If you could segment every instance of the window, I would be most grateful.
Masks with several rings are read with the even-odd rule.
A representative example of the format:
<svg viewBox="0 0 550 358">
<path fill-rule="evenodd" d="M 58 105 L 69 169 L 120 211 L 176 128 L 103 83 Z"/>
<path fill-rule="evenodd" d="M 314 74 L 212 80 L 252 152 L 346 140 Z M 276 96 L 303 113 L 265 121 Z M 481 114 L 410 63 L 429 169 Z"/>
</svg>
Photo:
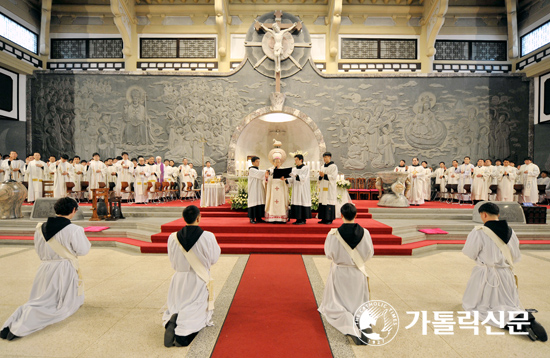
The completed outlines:
<svg viewBox="0 0 550 358">
<path fill-rule="evenodd" d="M 522 57 L 550 43 L 550 21 L 537 28 L 532 31 L 521 37 L 521 55 Z"/>
<path fill-rule="evenodd" d="M 435 46 L 436 49 L 435 60 L 452 60 L 475 61 L 507 61 L 507 41 L 475 41 L 453 40 L 437 40 Z"/>
<path fill-rule="evenodd" d="M 216 38 L 186 38 L 182 39 L 174 38 L 141 38 L 140 43 L 140 58 L 216 58 Z"/>
<path fill-rule="evenodd" d="M 94 59 L 101 58 L 123 58 L 123 43 L 122 39 L 51 39 L 51 59 L 85 59 L 90 58 Z"/>
<path fill-rule="evenodd" d="M 417 59 L 417 40 L 388 39 L 349 38 L 348 38 L 341 38 L 341 59 Z"/>
<path fill-rule="evenodd" d="M 6 39 L 38 55 L 38 35 L 3 14 L 0 13 L 0 35 Z"/>
</svg>

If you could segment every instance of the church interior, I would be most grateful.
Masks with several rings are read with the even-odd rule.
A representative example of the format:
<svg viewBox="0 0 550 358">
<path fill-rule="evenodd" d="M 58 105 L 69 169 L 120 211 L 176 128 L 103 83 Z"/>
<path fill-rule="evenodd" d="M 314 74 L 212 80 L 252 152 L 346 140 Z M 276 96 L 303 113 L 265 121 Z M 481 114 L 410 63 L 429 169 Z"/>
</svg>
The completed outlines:
<svg viewBox="0 0 550 358">
<path fill-rule="evenodd" d="M 534 312 L 539 323 L 550 328 L 549 278 L 550 268 L 550 90 L 550 0 L 0 0 L 0 313 L 1 324 L 33 295 L 41 260 L 36 242 L 40 224 L 56 214 L 54 204 L 60 197 L 73 197 L 80 205 L 71 223 L 83 228 L 92 248 L 77 260 L 83 280 L 84 303 L 75 313 L 26 336 L 0 340 L 0 357 L 384 357 L 550 356 L 550 345 L 537 338 L 465 319 L 463 301 L 473 271 L 484 265 L 486 284 L 497 288 L 486 276 L 494 268 L 462 251 L 473 232 L 486 222 L 480 207 L 492 202 L 511 229 L 505 244 L 515 239 L 522 255 L 510 265 L 523 311 Z M 190 224 L 181 211 L 193 205 L 200 208 L 199 228 L 214 234 L 222 254 L 209 270 L 213 291 L 202 290 L 216 300 L 213 315 L 188 346 L 166 348 L 167 295 L 172 290 L 175 267 L 169 245 Z M 366 273 L 369 300 L 387 305 L 380 317 L 372 319 L 370 344 L 360 344 L 337 328 L 320 307 L 337 271 L 350 269 L 328 253 L 328 235 L 348 222 L 342 210 L 350 202 L 356 210 L 355 222 L 367 232 L 374 256 L 356 267 Z M 261 172 L 266 209 L 282 195 L 271 181 L 280 181 L 285 189 L 283 225 L 254 221 L 250 213 L 252 167 Z M 304 184 L 312 216 L 302 226 L 286 222 L 292 215 L 298 185 Z M 274 178 L 275 157 L 285 169 L 307 167 L 307 181 Z M 482 190 L 475 183 L 479 158 L 487 168 Z M 337 167 L 329 195 L 323 192 L 329 166 Z M 319 225 L 320 209 L 328 205 L 336 216 Z M 362 329 L 355 307 L 346 316 Z M 30 168 L 34 157 L 39 166 L 39 180 Z M 63 175 L 82 179 L 63 179 L 60 196 L 57 186 Z M 501 194 L 501 180 L 512 182 Z M 416 168 L 426 177 L 419 185 Z M 502 168 L 496 161 L 513 163 Z"/>
</svg>

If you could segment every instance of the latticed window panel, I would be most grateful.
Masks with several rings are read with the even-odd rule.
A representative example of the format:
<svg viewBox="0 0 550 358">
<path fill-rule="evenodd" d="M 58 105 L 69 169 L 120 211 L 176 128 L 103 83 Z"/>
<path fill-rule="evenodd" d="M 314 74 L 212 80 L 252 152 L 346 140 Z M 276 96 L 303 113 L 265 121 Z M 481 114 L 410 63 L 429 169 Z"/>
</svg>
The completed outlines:
<svg viewBox="0 0 550 358">
<path fill-rule="evenodd" d="M 203 38 L 199 39 L 179 39 L 179 58 L 216 58 L 216 39 L 212 38 Z"/>
<path fill-rule="evenodd" d="M 123 43 L 122 39 L 90 39 L 89 42 L 89 49 L 88 58 L 123 58 Z"/>
<path fill-rule="evenodd" d="M 416 40 L 380 40 L 380 59 L 416 59 L 417 57 Z"/>
<path fill-rule="evenodd" d="M 81 59 L 86 58 L 86 39 L 52 39 L 51 42 L 51 55 L 50 55 L 52 59 Z"/>
<path fill-rule="evenodd" d="M 141 58 L 178 58 L 178 39 L 141 39 Z"/>
<path fill-rule="evenodd" d="M 377 40 L 363 39 L 351 38 L 342 38 L 341 43 L 341 59 L 378 59 L 379 41 Z"/>
<path fill-rule="evenodd" d="M 472 60 L 481 61 L 507 61 L 507 43 L 504 41 L 495 42 L 497 41 L 488 42 L 478 41 L 474 41 L 472 44 Z"/>
<path fill-rule="evenodd" d="M 38 53 L 38 35 L 28 29 L 17 22 L 4 15 L 0 13 L 0 35 L 6 39 L 36 54 Z"/>
<path fill-rule="evenodd" d="M 550 22 L 548 22 L 521 37 L 521 56 L 524 56 L 550 43 Z"/>
<path fill-rule="evenodd" d="M 435 58 L 437 60 L 469 60 L 469 43 L 466 41 L 436 41 L 435 47 L 436 51 Z"/>
</svg>

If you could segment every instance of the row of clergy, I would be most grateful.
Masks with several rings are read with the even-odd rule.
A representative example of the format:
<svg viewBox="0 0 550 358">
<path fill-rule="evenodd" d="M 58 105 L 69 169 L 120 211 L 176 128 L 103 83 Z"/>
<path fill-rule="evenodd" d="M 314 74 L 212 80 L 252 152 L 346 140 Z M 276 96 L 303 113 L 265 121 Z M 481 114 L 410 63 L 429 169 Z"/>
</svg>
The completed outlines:
<svg viewBox="0 0 550 358">
<path fill-rule="evenodd" d="M 126 152 L 122 153 L 121 159 L 106 163 L 102 162 L 98 153 L 94 153 L 93 159 L 88 162 L 80 162 L 80 157 L 76 156 L 70 161 L 68 155 L 62 155 L 58 161 L 42 162 L 40 153 L 35 152 L 31 159 L 27 157 L 27 163 L 17 159 L 17 153 L 12 151 L 9 158 L 0 162 L 0 181 L 11 179 L 16 181 L 28 183 L 28 191 L 27 202 L 33 202 L 44 195 L 42 181 L 53 181 L 53 187 L 54 197 L 61 198 L 67 195 L 67 182 L 75 183 L 72 191 L 82 191 L 81 182 L 89 182 L 88 188 L 91 199 L 92 193 L 90 189 L 95 189 L 100 187 L 99 183 L 114 183 L 115 191 L 125 199 L 129 198 L 130 186 L 133 182 L 136 202 L 147 202 L 152 193 L 154 184 L 147 193 L 147 188 L 150 182 L 180 182 L 181 195 L 188 195 L 186 188 L 193 185 L 198 176 L 193 164 L 184 159 L 183 164 L 178 167 L 171 166 L 169 160 L 162 161 L 161 157 L 157 156 L 156 161 L 151 159 L 146 163 L 144 157 L 139 157 L 136 164 L 129 160 Z M 208 161 L 202 172 L 204 180 L 215 178 L 215 172 Z M 128 183 L 126 190 L 122 189 L 124 182 Z"/>
<path fill-rule="evenodd" d="M 431 178 L 435 178 L 435 183 L 439 188 L 440 193 L 444 197 L 450 196 L 447 184 L 457 185 L 457 192 L 461 199 L 467 201 L 473 200 L 516 201 L 531 203 L 536 203 L 544 198 L 539 197 L 538 183 L 546 185 L 547 195 L 550 195 L 550 179 L 538 178 L 540 171 L 539 167 L 532 162 L 531 158 L 526 158 L 523 165 L 517 167 L 506 159 L 502 164 L 498 159 L 493 167 L 490 160 L 479 159 L 476 166 L 471 163 L 469 157 L 464 157 L 464 163 L 459 165 L 457 160 L 453 160 L 451 167 L 447 168 L 444 162 L 440 162 L 440 167 L 433 171 L 424 160 L 420 166 L 418 158 L 414 157 L 412 166 L 407 166 L 404 160 L 401 160 L 399 166 L 395 168 L 395 172 L 408 172 L 412 188 L 409 192 L 409 202 L 413 205 L 419 205 L 430 199 L 431 193 Z M 514 195 L 514 184 L 523 184 L 522 194 L 516 199 Z M 465 190 L 464 185 L 471 185 L 470 194 Z M 490 186 L 497 185 L 496 193 L 492 192 Z M 546 172 L 543 176 L 547 177 Z"/>
<path fill-rule="evenodd" d="M 305 224 L 307 219 L 311 218 L 311 202 L 310 169 L 304 162 L 304 157 L 300 154 L 294 155 L 295 165 L 287 176 L 277 174 L 285 172 L 281 167 L 281 153 L 274 153 L 272 160 L 273 167 L 267 170 L 259 170 L 260 158 L 256 156 L 251 158 L 252 165 L 249 169 L 248 182 L 248 215 L 251 223 L 269 222 L 274 223 L 286 223 L 291 218 L 296 219 L 295 225 Z M 337 197 L 337 188 L 338 168 L 331 159 L 331 153 L 327 152 L 323 154 L 324 165 L 320 168 L 318 181 L 320 189 L 318 215 L 321 224 L 330 224 L 335 218 L 335 209 Z M 289 185 L 293 186 L 290 201 L 290 212 L 288 195 Z"/>
</svg>

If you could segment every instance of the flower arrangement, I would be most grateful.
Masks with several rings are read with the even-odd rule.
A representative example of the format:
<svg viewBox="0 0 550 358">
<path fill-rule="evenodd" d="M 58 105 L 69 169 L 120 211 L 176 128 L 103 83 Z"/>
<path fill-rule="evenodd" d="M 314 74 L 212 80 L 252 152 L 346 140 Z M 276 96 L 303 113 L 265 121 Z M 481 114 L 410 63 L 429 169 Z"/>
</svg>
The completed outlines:
<svg viewBox="0 0 550 358">
<path fill-rule="evenodd" d="M 317 183 L 313 182 L 312 181 L 310 185 L 311 193 L 311 210 L 313 211 L 317 211 L 319 206 L 319 194 L 317 188 Z"/>
<path fill-rule="evenodd" d="M 337 181 L 337 187 L 344 189 L 346 189 L 346 190 L 351 188 L 351 183 L 350 181 L 343 179 L 341 179 Z"/>
<path fill-rule="evenodd" d="M 238 181 L 238 190 L 237 195 L 232 196 L 230 199 L 231 206 L 231 210 L 244 210 L 248 209 L 248 191 L 247 193 L 248 185 L 248 178 L 240 178 Z"/>
</svg>

